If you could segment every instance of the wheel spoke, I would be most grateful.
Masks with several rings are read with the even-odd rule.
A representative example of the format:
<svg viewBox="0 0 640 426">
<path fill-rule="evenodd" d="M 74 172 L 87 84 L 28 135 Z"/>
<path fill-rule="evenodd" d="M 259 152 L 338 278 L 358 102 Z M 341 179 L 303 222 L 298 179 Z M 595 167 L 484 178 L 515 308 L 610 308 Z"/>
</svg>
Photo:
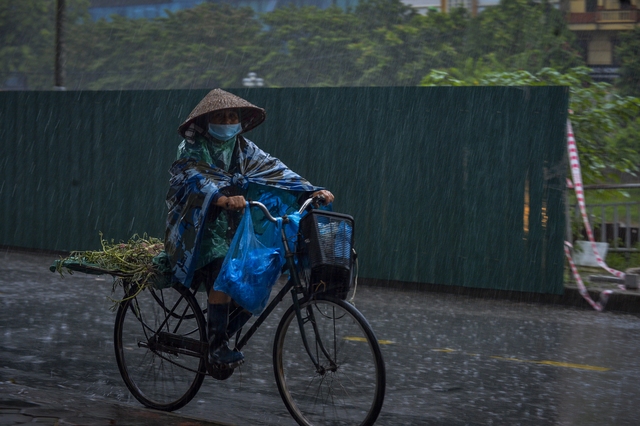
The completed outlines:
<svg viewBox="0 0 640 426">
<path fill-rule="evenodd" d="M 355 308 L 341 300 L 328 297 L 318 297 L 302 304 L 300 308 L 309 313 L 310 320 L 304 323 L 304 333 L 321 367 L 316 369 L 302 343 L 302 337 L 293 307 L 288 310 L 278 327 L 274 347 L 274 366 L 277 384 L 286 406 L 298 423 L 305 425 L 330 424 L 370 424 L 375 421 L 380 411 L 384 397 L 385 377 L 384 364 L 377 341 L 367 322 Z"/>
<path fill-rule="evenodd" d="M 201 348 L 206 339 L 205 322 L 196 300 L 185 288 L 168 288 L 161 290 L 146 290 L 121 305 L 116 316 L 115 345 L 117 362 L 123 379 L 133 396 L 146 406 L 157 409 L 170 411 L 180 408 L 190 401 L 201 386 L 205 371 Z"/>
</svg>

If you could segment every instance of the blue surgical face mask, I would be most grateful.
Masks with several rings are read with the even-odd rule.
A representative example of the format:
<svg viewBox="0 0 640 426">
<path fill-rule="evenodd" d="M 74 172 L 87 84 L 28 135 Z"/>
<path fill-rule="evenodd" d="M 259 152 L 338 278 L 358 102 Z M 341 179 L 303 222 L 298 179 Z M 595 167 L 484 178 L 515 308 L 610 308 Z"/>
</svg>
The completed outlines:
<svg viewBox="0 0 640 426">
<path fill-rule="evenodd" d="M 236 124 L 209 124 L 209 128 L 208 131 L 210 135 L 217 139 L 221 141 L 228 141 L 234 137 L 242 131 L 242 126 L 240 122 Z"/>
</svg>

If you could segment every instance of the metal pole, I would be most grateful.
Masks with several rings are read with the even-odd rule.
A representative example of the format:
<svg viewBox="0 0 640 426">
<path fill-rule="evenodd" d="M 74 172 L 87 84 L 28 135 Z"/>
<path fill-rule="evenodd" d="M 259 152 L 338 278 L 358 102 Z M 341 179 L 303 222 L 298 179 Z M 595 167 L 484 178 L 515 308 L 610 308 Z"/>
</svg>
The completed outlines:
<svg viewBox="0 0 640 426">
<path fill-rule="evenodd" d="M 65 52 L 64 37 L 65 15 L 65 0 L 56 0 L 56 22 L 55 45 L 55 55 L 54 78 L 54 90 L 65 90 Z"/>
</svg>

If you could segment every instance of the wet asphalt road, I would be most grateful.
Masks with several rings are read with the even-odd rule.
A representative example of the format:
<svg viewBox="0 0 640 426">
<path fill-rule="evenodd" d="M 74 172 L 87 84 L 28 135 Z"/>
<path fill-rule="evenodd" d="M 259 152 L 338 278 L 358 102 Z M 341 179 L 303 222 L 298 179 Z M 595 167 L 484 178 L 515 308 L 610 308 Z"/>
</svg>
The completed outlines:
<svg viewBox="0 0 640 426">
<path fill-rule="evenodd" d="M 379 425 L 636 425 L 640 423 L 640 412 L 637 407 L 640 391 L 640 318 L 634 315 L 577 309 L 564 306 L 519 303 L 423 292 L 411 292 L 359 286 L 355 304 L 369 320 L 381 341 L 387 368 L 387 391 Z M 0 382 L 10 381 L 39 389 L 59 389 L 121 402 L 134 407 L 140 406 L 129 394 L 120 377 L 113 353 L 113 326 L 115 314 L 110 308 L 111 282 L 109 277 L 76 274 L 62 278 L 47 269 L 56 256 L 6 251 L 0 253 L 0 322 L 2 337 L 0 352 Z M 271 365 L 271 349 L 278 316 L 276 312 L 255 335 L 245 349 L 247 363 L 228 380 L 221 382 L 208 377 L 196 398 L 179 412 L 188 416 L 240 425 L 289 425 L 293 423 L 277 392 Z"/>
</svg>

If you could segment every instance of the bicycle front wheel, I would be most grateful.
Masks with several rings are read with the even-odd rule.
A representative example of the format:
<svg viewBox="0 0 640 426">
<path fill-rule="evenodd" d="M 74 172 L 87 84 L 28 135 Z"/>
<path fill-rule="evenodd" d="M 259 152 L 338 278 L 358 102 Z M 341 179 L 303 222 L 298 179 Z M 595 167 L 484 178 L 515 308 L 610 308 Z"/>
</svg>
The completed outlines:
<svg viewBox="0 0 640 426">
<path fill-rule="evenodd" d="M 332 297 L 318 296 L 301 303 L 301 320 L 309 351 L 305 349 L 295 307 L 291 306 L 282 319 L 276 332 L 273 355 L 275 376 L 279 391 L 288 410 L 300 425 L 369 425 L 374 423 L 380 412 L 383 403 L 385 390 L 385 368 L 379 344 L 369 324 L 359 311 L 349 303 Z"/>
<path fill-rule="evenodd" d="M 201 353 L 206 346 L 206 329 L 204 317 L 196 299 L 185 287 L 178 286 L 159 290 L 149 288 L 132 298 L 121 303 L 117 313 L 114 333 L 115 355 L 121 375 L 127 387 L 135 398 L 145 406 L 164 411 L 173 411 L 186 405 L 197 393 L 205 376 L 205 360 Z"/>
</svg>

